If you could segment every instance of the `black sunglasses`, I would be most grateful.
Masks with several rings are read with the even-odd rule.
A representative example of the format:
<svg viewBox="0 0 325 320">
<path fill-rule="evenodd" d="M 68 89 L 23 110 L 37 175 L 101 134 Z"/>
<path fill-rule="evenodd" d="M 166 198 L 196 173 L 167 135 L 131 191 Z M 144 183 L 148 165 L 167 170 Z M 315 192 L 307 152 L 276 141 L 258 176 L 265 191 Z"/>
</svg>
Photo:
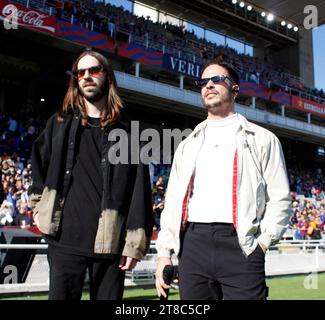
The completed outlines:
<svg viewBox="0 0 325 320">
<path fill-rule="evenodd" d="M 230 82 L 234 83 L 234 81 L 228 76 L 220 75 L 222 76 L 219 75 L 208 78 L 203 78 L 195 81 L 195 84 L 200 87 L 206 86 L 207 84 L 210 80 L 214 83 L 217 84 L 215 83 L 224 82 L 227 78 Z"/>
<path fill-rule="evenodd" d="M 73 74 L 76 79 L 81 80 L 84 76 L 87 70 L 90 75 L 95 77 L 99 75 L 104 69 L 102 65 L 99 65 L 88 68 L 82 69 L 80 69 L 76 70 Z"/>
</svg>

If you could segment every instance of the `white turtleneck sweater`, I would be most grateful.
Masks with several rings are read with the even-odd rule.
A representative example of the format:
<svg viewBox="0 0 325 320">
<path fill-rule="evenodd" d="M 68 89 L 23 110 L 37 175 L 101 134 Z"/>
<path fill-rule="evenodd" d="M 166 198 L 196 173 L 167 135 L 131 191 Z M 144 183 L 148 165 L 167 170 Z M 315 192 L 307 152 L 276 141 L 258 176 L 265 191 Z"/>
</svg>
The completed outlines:
<svg viewBox="0 0 325 320">
<path fill-rule="evenodd" d="M 197 156 L 192 197 L 190 198 L 188 210 L 189 221 L 207 223 L 216 222 L 233 223 L 232 212 L 232 196 L 234 159 L 236 148 L 235 136 L 239 125 L 238 113 L 224 119 L 218 120 L 207 120 L 207 125 L 203 144 Z"/>
</svg>

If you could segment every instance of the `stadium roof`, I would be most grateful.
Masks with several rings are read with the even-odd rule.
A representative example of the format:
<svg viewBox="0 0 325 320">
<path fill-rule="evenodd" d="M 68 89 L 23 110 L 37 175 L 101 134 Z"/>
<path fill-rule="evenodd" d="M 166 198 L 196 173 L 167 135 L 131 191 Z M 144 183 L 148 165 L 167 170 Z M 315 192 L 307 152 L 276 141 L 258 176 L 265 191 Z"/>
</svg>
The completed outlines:
<svg viewBox="0 0 325 320">
<path fill-rule="evenodd" d="M 297 44 L 298 40 L 299 34 L 295 35 L 292 31 L 290 36 L 285 31 L 277 32 L 275 29 L 267 28 L 259 22 L 255 23 L 250 21 L 250 23 L 245 23 L 245 18 L 233 13 L 229 8 L 224 11 L 223 6 L 232 7 L 231 0 L 194 0 L 190 1 L 184 0 L 141 0 L 139 1 L 164 12 L 164 11 L 179 17 L 183 17 L 194 23 L 211 29 L 218 30 L 219 32 L 254 45 L 260 47 L 266 47 L 277 50 L 281 50 L 292 45 Z M 257 7 L 259 11 L 263 11 L 272 13 L 279 17 L 278 22 L 283 16 L 288 23 L 288 21 L 302 29 L 304 20 L 307 15 L 303 13 L 305 5 L 315 5 L 318 9 L 318 21 L 319 25 L 325 23 L 325 0 L 297 0 L 293 1 L 285 0 L 243 0 L 246 4 L 250 3 L 253 7 Z M 242 0 L 237 0 L 237 8 Z"/>
<path fill-rule="evenodd" d="M 251 3 L 261 7 L 265 9 L 278 16 L 286 17 L 302 27 L 304 19 L 308 15 L 303 13 L 304 9 L 307 5 L 313 5 L 317 7 L 318 15 L 318 25 L 325 24 L 325 0 L 297 0 L 293 1 L 285 0 L 252 0 Z"/>
</svg>

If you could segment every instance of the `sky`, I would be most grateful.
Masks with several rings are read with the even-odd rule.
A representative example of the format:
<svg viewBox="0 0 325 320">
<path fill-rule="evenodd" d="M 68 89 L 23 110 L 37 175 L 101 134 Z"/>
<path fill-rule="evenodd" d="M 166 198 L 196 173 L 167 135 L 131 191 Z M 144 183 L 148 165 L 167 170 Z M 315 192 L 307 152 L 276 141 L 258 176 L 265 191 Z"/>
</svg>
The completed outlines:
<svg viewBox="0 0 325 320">
<path fill-rule="evenodd" d="M 313 41 L 314 61 L 314 65 L 315 83 L 315 87 L 319 89 L 324 89 L 325 91 L 325 25 L 321 26 L 313 29 Z"/>
</svg>

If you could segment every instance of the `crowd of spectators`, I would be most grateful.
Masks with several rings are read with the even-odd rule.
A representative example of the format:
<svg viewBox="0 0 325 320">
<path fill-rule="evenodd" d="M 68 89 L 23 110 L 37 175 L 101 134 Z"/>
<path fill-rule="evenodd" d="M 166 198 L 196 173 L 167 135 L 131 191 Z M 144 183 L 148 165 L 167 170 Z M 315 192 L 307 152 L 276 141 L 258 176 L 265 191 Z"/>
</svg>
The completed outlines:
<svg viewBox="0 0 325 320">
<path fill-rule="evenodd" d="M 0 192 L 0 226 L 11 225 L 16 225 L 22 228 L 32 226 L 33 222 L 28 193 L 28 189 L 32 182 L 32 165 L 30 160 L 31 150 L 33 142 L 39 133 L 39 129 L 34 118 L 23 119 L 14 114 L 0 116 L 0 171 L 1 175 Z"/>
<path fill-rule="evenodd" d="M 33 222 L 28 193 L 28 189 L 32 182 L 31 174 L 32 172 L 32 167 L 30 161 L 24 162 L 15 152 L 10 156 L 5 154 L 0 157 L 1 180 L 0 193 L 0 226 L 12 225 L 16 225 L 22 228 L 32 226 Z"/>
<path fill-rule="evenodd" d="M 311 198 L 317 201 L 323 201 L 325 198 L 325 175 L 322 169 L 318 167 L 311 169 L 300 168 L 290 165 L 288 169 L 288 173 L 290 184 L 290 189 L 293 193 L 298 195 L 302 195 L 307 198 Z"/>
<path fill-rule="evenodd" d="M 291 208 L 292 215 L 290 221 L 290 226 L 294 231 L 294 238 L 297 240 L 318 240 L 322 238 L 324 230 L 325 218 L 325 203 L 323 202 L 318 203 L 314 201 L 301 198 L 297 198 L 293 197 Z"/>
<path fill-rule="evenodd" d="M 294 231 L 294 238 L 298 240 L 309 240 L 320 239 L 324 231 L 325 217 L 325 176 L 323 171 L 321 168 L 305 169 L 291 166 L 288 170 L 288 173 L 290 185 L 290 189 L 292 192 L 292 200 L 290 226 Z"/>
<path fill-rule="evenodd" d="M 150 173 L 152 189 L 152 200 L 153 206 L 154 222 L 154 226 L 155 230 L 160 231 L 160 215 L 164 208 L 166 191 L 169 176 L 171 168 L 171 165 L 166 165 L 158 163 L 150 163 L 149 167 L 150 169 Z"/>
<path fill-rule="evenodd" d="M 292 200 L 291 207 L 291 214 L 289 228 L 292 232 L 295 240 L 313 240 L 322 238 L 325 234 L 325 176 L 321 168 L 309 169 L 304 169 L 298 168 L 293 166 L 287 170 L 290 186 Z M 155 227 L 158 231 L 160 227 L 160 214 L 164 208 L 164 204 L 168 179 L 171 167 L 170 165 L 154 164 L 150 164 L 153 201 L 153 207 L 155 222 Z"/>
<path fill-rule="evenodd" d="M 8 154 L 15 152 L 25 159 L 29 157 L 34 139 L 38 136 L 39 132 L 39 122 L 32 116 L 22 116 L 18 114 L 13 113 L 11 114 L 0 114 L 0 156 Z"/>
<path fill-rule="evenodd" d="M 0 195 L 0 226 L 9 225 L 16 225 L 23 228 L 33 225 L 32 214 L 29 201 L 28 193 L 28 189 L 32 182 L 31 174 L 32 172 L 32 166 L 30 158 L 32 144 L 42 128 L 36 124 L 34 119 L 30 118 L 24 121 L 18 120 L 15 114 L 0 116 L 0 170 L 1 174 Z M 325 173 L 320 167 L 306 169 L 295 167 L 293 164 L 288 167 L 288 174 L 292 199 L 291 210 L 290 227 L 294 234 L 294 238 L 300 240 L 321 238 L 324 233 L 325 217 Z M 155 230 L 159 231 L 160 227 L 160 217 L 161 213 L 164 208 L 166 191 L 171 165 L 158 163 L 152 163 L 149 165 L 152 188 L 152 199 L 155 224 Z"/>
<path fill-rule="evenodd" d="M 115 37 L 117 30 L 126 33 L 129 37 L 129 41 L 150 47 L 155 50 L 170 53 L 184 58 L 188 60 L 203 63 L 217 56 L 223 58 L 234 66 L 240 74 L 243 79 L 249 80 L 257 84 L 265 84 L 270 88 L 274 88 L 307 98 L 314 101 L 324 103 L 325 95 L 324 90 L 319 90 L 315 88 L 310 88 L 306 86 L 283 65 L 275 64 L 270 62 L 266 55 L 263 59 L 238 52 L 234 49 L 223 44 L 218 44 L 199 37 L 195 34 L 193 30 L 188 31 L 185 24 L 180 26 L 168 22 L 154 22 L 148 17 L 139 17 L 129 11 L 124 9 L 123 6 L 117 7 L 109 3 L 91 0 L 76 1 L 70 0 L 47 0 L 47 4 L 56 8 L 56 15 L 60 18 L 70 21 L 73 15 L 74 21 L 84 27 L 110 35 L 111 37 Z"/>
<path fill-rule="evenodd" d="M 73 16 L 83 27 L 96 29 L 101 32 L 105 32 L 114 38 L 117 30 L 122 30 L 131 35 L 130 39 L 144 41 L 146 45 L 151 44 L 155 50 L 172 48 L 202 62 L 217 56 L 233 64 L 242 77 L 258 84 L 269 84 L 270 80 L 285 87 L 285 91 L 289 90 L 299 90 L 325 99 L 325 94 L 323 90 L 311 89 L 305 87 L 287 72 L 283 66 L 275 65 L 267 61 L 267 57 L 263 60 L 243 54 L 239 54 L 235 49 L 198 38 L 193 31 L 189 32 L 182 26 L 177 26 L 170 23 L 154 22 L 148 17 L 139 17 L 124 9 L 107 3 L 90 0 L 79 1 L 67 0 L 47 0 L 47 4 L 55 7 L 57 17 L 69 19 Z M 29 159 L 32 145 L 40 130 L 40 126 L 33 117 L 11 114 L 9 115 L 0 115 L 0 166 L 1 174 L 0 195 L 0 225 L 8 224 L 29 225 L 32 221 L 30 208 L 28 200 L 27 190 L 31 182 L 31 164 Z M 291 166 L 288 170 L 290 185 L 292 192 L 292 199 L 290 227 L 296 230 L 295 235 L 296 239 L 308 239 L 317 237 L 324 229 L 325 189 L 325 178 L 322 169 L 302 170 Z M 155 226 L 159 231 L 160 225 L 160 215 L 164 207 L 165 195 L 171 165 L 154 164 L 150 166 L 151 171 L 153 200 L 153 207 L 155 218 Z"/>
<path fill-rule="evenodd" d="M 0 192 L 0 226 L 17 226 L 23 228 L 33 226 L 32 213 L 28 193 L 28 189 L 32 182 L 32 166 L 30 157 L 33 142 L 39 134 L 42 128 L 32 117 L 22 121 L 16 114 L 0 115 L 0 171 L 1 175 Z M 160 215 L 164 207 L 164 202 L 167 182 L 171 167 L 170 165 L 163 165 L 159 163 L 152 163 L 150 166 L 151 175 L 153 208 L 155 221 L 155 229 L 160 230 Z"/>
</svg>

